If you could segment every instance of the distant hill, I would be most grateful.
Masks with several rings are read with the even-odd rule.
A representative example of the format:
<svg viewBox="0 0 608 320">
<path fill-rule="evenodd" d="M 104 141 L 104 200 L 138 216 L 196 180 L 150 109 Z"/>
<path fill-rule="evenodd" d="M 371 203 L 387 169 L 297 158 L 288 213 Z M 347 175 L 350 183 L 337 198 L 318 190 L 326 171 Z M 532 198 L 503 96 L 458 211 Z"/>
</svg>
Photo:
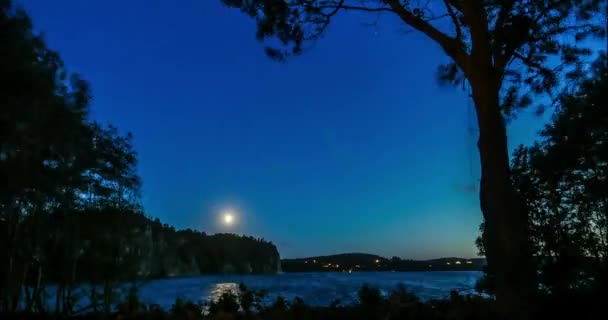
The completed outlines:
<svg viewBox="0 0 608 320">
<path fill-rule="evenodd" d="M 476 271 L 481 270 L 486 263 L 484 258 L 465 259 L 465 258 L 450 257 L 427 260 L 412 260 L 402 259 L 398 257 L 387 258 L 377 255 L 361 253 L 346 253 L 333 255 L 281 260 L 281 267 L 283 272 L 321 272 L 325 271 L 342 272 L 375 271 Z"/>
</svg>

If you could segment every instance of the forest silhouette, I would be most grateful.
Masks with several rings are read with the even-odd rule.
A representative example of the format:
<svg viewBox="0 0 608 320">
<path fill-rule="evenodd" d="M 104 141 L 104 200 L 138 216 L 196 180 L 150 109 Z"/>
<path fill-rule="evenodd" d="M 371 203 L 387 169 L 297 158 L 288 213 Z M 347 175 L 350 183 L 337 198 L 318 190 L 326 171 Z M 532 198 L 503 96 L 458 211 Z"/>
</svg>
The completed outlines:
<svg viewBox="0 0 608 320">
<path fill-rule="evenodd" d="M 442 301 L 421 301 L 403 288 L 385 297 L 376 289 L 364 286 L 359 293 L 360 303 L 354 306 L 309 307 L 301 300 L 288 302 L 281 298 L 269 305 L 261 305 L 262 294 L 242 287 L 238 295 L 225 295 L 204 311 L 200 305 L 178 299 L 169 312 L 140 304 L 134 284 L 124 296 L 124 284 L 150 278 L 211 273 L 276 273 L 279 269 L 279 255 L 275 246 L 266 240 L 228 234 L 209 235 L 193 230 L 178 230 L 146 216 L 140 202 L 141 179 L 137 174 L 137 155 L 133 147 L 133 135 L 91 120 L 88 113 L 92 95 L 91 85 L 78 74 L 69 73 L 59 54 L 48 48 L 41 36 L 35 33 L 28 14 L 9 0 L 0 0 L 0 10 L 0 190 L 0 315 L 3 319 L 80 317 L 84 318 L 259 319 L 529 319 L 544 316 L 596 319 L 604 315 L 608 280 L 608 110 L 608 60 L 605 52 L 598 53 L 584 46 L 589 36 L 605 41 L 605 25 L 597 21 L 607 7 L 605 1 L 517 0 L 443 1 L 443 12 L 431 12 L 418 2 L 390 0 L 375 1 L 257 0 L 221 0 L 229 7 L 237 8 L 256 21 L 258 39 L 277 38 L 279 46 L 264 49 L 270 57 L 284 62 L 302 53 L 305 42 L 321 38 L 335 15 L 344 11 L 392 14 L 440 46 L 452 62 L 438 67 L 440 81 L 470 87 L 478 122 L 481 165 L 480 205 L 484 216 L 477 245 L 488 262 L 477 288 L 482 295 L 463 297 L 456 293 Z M 548 96 L 555 115 L 534 144 L 519 147 L 511 157 L 508 152 L 506 121 L 528 105 L 545 109 Z M 91 288 L 87 293 L 90 304 L 83 310 L 74 310 L 77 290 L 86 284 Z M 450 31 L 439 30 L 431 21 L 444 18 L 453 23 Z M 56 288 L 52 310 L 45 301 L 50 286 Z M 572 34 L 573 43 L 558 39 Z M 549 57 L 559 61 L 557 66 L 551 65 Z"/>
</svg>

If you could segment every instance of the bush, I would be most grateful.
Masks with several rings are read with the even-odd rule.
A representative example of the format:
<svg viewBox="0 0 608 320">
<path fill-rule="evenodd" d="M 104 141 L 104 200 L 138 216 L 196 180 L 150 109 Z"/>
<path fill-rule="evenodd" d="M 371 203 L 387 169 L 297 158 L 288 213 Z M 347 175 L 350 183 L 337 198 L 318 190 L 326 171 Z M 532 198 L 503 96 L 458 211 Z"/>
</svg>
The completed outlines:
<svg viewBox="0 0 608 320">
<path fill-rule="evenodd" d="M 175 302 L 172 306 L 170 310 L 170 314 L 178 319 L 191 320 L 198 319 L 202 319 L 203 311 L 202 313 L 202 308 L 200 305 L 193 302 L 185 299 L 181 297 L 177 297 Z"/>
<path fill-rule="evenodd" d="M 365 285 L 359 291 L 359 303 L 355 305 L 341 305 L 337 302 L 325 307 L 307 306 L 302 298 L 296 298 L 290 303 L 280 296 L 271 304 L 266 306 L 258 305 L 258 299 L 263 293 L 250 290 L 241 284 L 239 294 L 224 293 L 217 300 L 209 304 L 208 313 L 204 314 L 202 306 L 178 296 L 168 314 L 152 308 L 145 312 L 114 314 L 105 319 L 138 320 L 281 320 L 468 320 L 497 319 L 497 315 L 494 311 L 494 301 L 480 296 L 461 296 L 455 291 L 449 299 L 422 302 L 401 284 L 385 298 L 379 289 Z M 558 301 L 556 297 L 540 301 L 543 312 L 537 315 L 548 315 L 556 317 L 560 315 L 575 315 L 564 311 L 568 308 L 579 315 L 576 319 L 589 319 L 589 315 L 595 315 L 600 318 L 601 304 L 590 296 L 582 295 L 578 297 L 564 297 Z M 70 319 L 87 320 L 102 319 L 102 314 L 88 314 Z M 19 314 L 15 315 L 0 315 L 0 319 L 31 319 L 30 315 Z M 136 290 L 131 290 L 126 305 L 139 303 Z M 58 316 L 50 315 L 37 315 L 36 320 L 59 320 Z"/>
<path fill-rule="evenodd" d="M 360 289 L 359 294 L 359 299 L 361 315 L 364 319 L 378 319 L 382 318 L 382 311 L 384 304 L 384 300 L 379 289 L 365 285 Z"/>
<path fill-rule="evenodd" d="M 211 301 L 209 308 L 209 312 L 210 316 L 216 315 L 222 313 L 234 314 L 238 312 L 240 308 L 240 305 L 237 296 L 230 292 L 223 292 L 217 301 Z"/>
<path fill-rule="evenodd" d="M 378 306 L 382 304 L 383 300 L 382 296 L 378 288 L 371 287 L 366 284 L 358 291 L 359 300 L 360 304 L 367 307 L 372 306 Z"/>
</svg>

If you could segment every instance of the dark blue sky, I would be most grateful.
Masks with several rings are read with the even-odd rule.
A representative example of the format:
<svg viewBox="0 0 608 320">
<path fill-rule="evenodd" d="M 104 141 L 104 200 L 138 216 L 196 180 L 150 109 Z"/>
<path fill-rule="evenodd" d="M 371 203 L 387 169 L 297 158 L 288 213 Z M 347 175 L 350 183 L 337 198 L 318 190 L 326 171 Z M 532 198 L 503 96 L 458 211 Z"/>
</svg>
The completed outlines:
<svg viewBox="0 0 608 320">
<path fill-rule="evenodd" d="M 337 18 L 326 37 L 310 47 L 307 53 L 282 65 L 264 56 L 261 43 L 255 40 L 253 22 L 238 11 L 223 7 L 219 0 L 137 1 L 78 0 L 66 1 L 18 0 L 32 16 L 36 29 L 43 31 L 50 47 L 60 52 L 70 71 L 83 74 L 93 85 L 92 118 L 134 132 L 143 183 L 142 200 L 147 213 L 179 228 L 190 228 L 213 232 L 225 231 L 250 234 L 275 241 L 283 257 L 291 257 L 356 251 L 415 258 L 475 255 L 474 241 L 481 217 L 476 193 L 466 191 L 478 178 L 478 160 L 473 138 L 468 134 L 467 101 L 462 90 L 439 87 L 434 74 L 438 64 L 447 60 L 438 47 L 416 33 L 403 33 L 403 28 L 389 19 L 381 19 L 376 28 L 364 24 L 376 21 L 375 16 L 347 14 Z M 524 115 L 510 126 L 510 145 L 530 142 L 539 127 L 540 119 Z M 238 212 L 239 225 L 228 229 L 217 224 L 220 210 L 230 207 Z"/>
</svg>

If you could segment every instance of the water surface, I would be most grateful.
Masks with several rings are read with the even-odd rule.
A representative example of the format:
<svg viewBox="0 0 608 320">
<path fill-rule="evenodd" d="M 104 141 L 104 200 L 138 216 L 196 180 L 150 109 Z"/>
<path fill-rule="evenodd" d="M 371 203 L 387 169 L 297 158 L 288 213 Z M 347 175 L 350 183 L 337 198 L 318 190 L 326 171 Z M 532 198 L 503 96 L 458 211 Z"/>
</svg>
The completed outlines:
<svg viewBox="0 0 608 320">
<path fill-rule="evenodd" d="M 481 272 L 471 271 L 447 271 L 445 272 L 371 272 L 349 273 L 286 273 L 275 275 L 250 275 L 246 276 L 232 275 L 210 276 L 156 280 L 144 284 L 140 289 L 140 296 L 143 301 L 150 303 L 156 303 L 165 308 L 169 308 L 178 296 L 197 302 L 202 302 L 217 298 L 221 293 L 229 291 L 236 292 L 239 283 L 244 283 L 247 287 L 258 290 L 266 290 L 268 294 L 268 301 L 274 300 L 278 296 L 282 296 L 288 300 L 292 300 L 296 297 L 302 297 L 307 304 L 325 306 L 338 299 L 346 305 L 357 301 L 357 292 L 364 283 L 378 288 L 385 294 L 389 293 L 401 283 L 424 300 L 447 297 L 452 289 L 467 293 L 471 293 L 476 281 L 481 277 Z"/>
</svg>

